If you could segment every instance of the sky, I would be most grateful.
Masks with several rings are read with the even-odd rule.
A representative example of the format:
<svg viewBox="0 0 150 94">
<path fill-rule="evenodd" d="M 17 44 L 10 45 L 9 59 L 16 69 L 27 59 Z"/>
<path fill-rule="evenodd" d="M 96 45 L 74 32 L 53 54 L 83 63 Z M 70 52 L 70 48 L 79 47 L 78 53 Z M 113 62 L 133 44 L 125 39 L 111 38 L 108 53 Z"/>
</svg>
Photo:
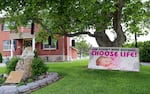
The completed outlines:
<svg viewBox="0 0 150 94">
<path fill-rule="evenodd" d="M 88 43 L 92 44 L 93 47 L 98 47 L 97 43 L 95 39 L 95 38 L 87 36 L 86 35 L 85 39 Z M 148 41 L 149 40 L 150 42 L 150 32 L 148 35 L 137 37 L 137 41 L 139 42 L 139 41 L 143 42 L 144 41 Z M 131 41 L 134 42 L 134 37 L 135 36 L 131 37 Z M 111 34 L 108 35 L 111 36 L 113 39 L 113 35 Z M 111 40 L 112 40 L 112 39 L 111 38 Z"/>
</svg>

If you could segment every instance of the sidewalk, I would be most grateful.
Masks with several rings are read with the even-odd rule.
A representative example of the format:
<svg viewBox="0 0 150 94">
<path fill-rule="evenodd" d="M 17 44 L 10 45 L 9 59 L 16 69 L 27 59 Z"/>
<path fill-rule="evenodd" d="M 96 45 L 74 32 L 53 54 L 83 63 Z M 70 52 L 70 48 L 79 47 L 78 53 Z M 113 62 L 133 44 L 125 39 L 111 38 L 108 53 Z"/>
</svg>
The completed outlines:
<svg viewBox="0 0 150 94">
<path fill-rule="evenodd" d="M 150 66 L 150 63 L 148 62 L 141 62 L 141 64 L 146 66 Z"/>
<path fill-rule="evenodd" d="M 0 63 L 0 67 L 5 67 L 7 65 L 4 63 Z"/>
</svg>

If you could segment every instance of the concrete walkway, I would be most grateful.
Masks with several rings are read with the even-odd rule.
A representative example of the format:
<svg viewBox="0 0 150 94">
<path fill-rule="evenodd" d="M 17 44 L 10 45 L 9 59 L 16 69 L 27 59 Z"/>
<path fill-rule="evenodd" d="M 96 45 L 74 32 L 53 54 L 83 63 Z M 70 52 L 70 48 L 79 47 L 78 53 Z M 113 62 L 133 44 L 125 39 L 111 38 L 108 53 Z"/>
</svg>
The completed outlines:
<svg viewBox="0 0 150 94">
<path fill-rule="evenodd" d="M 149 63 L 147 62 L 141 62 L 141 64 L 146 66 L 150 66 L 150 61 Z"/>
</svg>

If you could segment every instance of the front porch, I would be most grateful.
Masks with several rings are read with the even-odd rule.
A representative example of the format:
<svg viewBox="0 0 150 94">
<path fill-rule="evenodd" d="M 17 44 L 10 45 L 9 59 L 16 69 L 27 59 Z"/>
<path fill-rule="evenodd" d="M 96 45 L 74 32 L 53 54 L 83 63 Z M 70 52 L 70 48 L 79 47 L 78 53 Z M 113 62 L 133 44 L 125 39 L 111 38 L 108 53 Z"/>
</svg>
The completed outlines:
<svg viewBox="0 0 150 94">
<path fill-rule="evenodd" d="M 34 34 L 32 35 L 31 33 L 25 32 L 20 32 L 16 33 L 12 32 L 14 33 L 10 33 L 11 45 L 11 49 L 10 54 L 11 52 L 10 58 L 11 58 L 15 55 L 16 56 L 17 55 L 21 55 L 23 51 L 26 47 L 31 47 L 33 52 L 35 49 L 35 35 Z M 16 41 L 16 44 L 14 44 L 14 41 Z"/>
</svg>

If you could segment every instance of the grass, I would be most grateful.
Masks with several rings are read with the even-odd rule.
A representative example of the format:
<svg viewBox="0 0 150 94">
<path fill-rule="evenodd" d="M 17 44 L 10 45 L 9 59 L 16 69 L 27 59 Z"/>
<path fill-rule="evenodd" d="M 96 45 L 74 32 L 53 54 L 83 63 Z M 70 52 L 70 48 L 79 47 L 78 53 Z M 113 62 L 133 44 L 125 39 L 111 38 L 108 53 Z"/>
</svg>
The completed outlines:
<svg viewBox="0 0 150 94">
<path fill-rule="evenodd" d="M 89 60 L 81 60 L 79 61 L 74 61 L 70 63 L 52 63 L 48 64 L 50 73 L 51 72 L 57 72 L 60 74 L 61 78 L 60 80 L 54 83 L 32 93 L 33 94 L 150 94 L 150 67 L 146 66 L 141 66 L 141 71 L 139 72 L 127 72 L 119 71 L 95 70 L 91 70 L 87 69 L 88 61 Z M 1 73 L 1 69 L 0 67 L 0 71 Z"/>
<path fill-rule="evenodd" d="M 4 67 L 0 67 L 0 75 L 2 73 L 6 73 L 6 68 Z"/>
<path fill-rule="evenodd" d="M 146 66 L 141 66 L 141 71 L 139 72 L 128 72 L 118 71 L 94 70 L 87 70 L 88 60 L 82 60 L 80 61 L 75 61 L 71 63 L 54 63 L 48 64 L 49 68 L 49 71 L 54 72 L 58 72 L 61 76 L 62 78 L 58 81 L 46 87 L 32 93 L 33 94 L 149 94 L 150 92 L 150 67 Z"/>
</svg>

